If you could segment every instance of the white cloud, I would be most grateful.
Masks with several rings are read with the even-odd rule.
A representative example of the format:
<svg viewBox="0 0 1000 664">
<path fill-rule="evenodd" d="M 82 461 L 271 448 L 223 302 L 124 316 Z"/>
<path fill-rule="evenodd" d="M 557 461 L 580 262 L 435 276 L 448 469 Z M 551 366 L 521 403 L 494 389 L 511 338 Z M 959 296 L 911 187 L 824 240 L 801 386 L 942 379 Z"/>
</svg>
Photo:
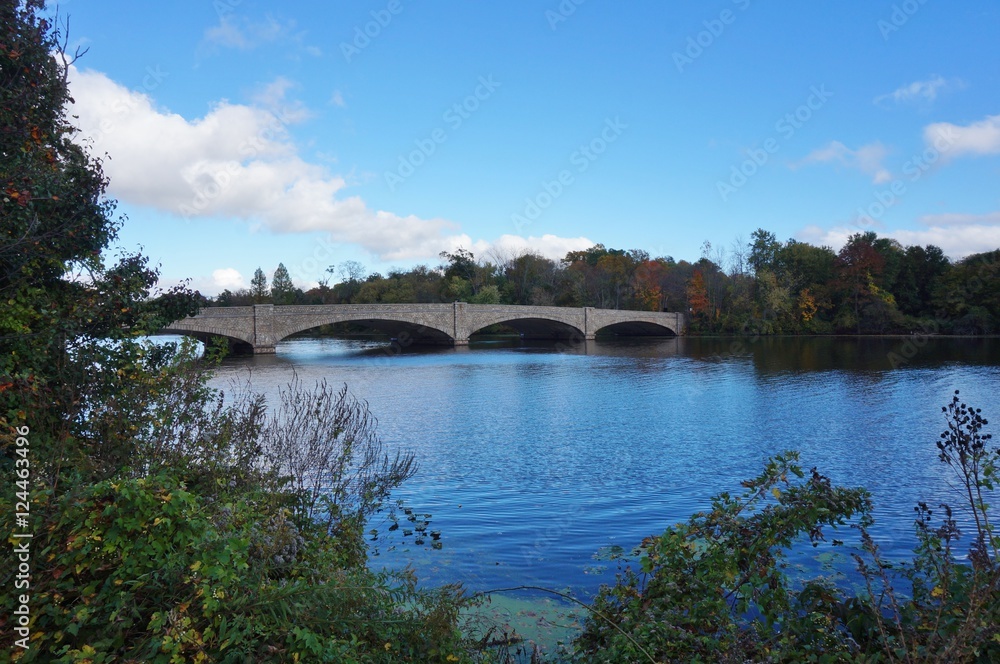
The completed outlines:
<svg viewBox="0 0 1000 664">
<path fill-rule="evenodd" d="M 234 291 L 247 288 L 247 280 L 239 271 L 233 268 L 222 268 L 214 270 L 210 275 L 200 275 L 185 279 L 171 278 L 161 278 L 156 285 L 160 290 L 165 291 L 175 286 L 183 286 L 199 292 L 203 295 L 211 297 L 217 296 L 225 290 Z M 294 285 L 305 290 L 317 287 L 320 283 L 314 279 L 299 279 L 292 275 Z M 264 270 L 270 281 L 273 271 L 269 272 Z"/>
<path fill-rule="evenodd" d="M 1000 212 L 992 215 L 983 215 L 989 219 L 977 221 L 975 216 L 968 215 L 966 224 L 953 219 L 945 222 L 938 221 L 929 227 L 921 229 L 898 229 L 878 232 L 879 237 L 887 237 L 895 239 L 905 246 L 918 245 L 922 246 L 931 245 L 939 246 L 950 259 L 957 260 L 972 254 L 993 251 L 1000 247 Z M 837 252 L 844 246 L 851 235 L 873 229 L 854 226 L 841 226 L 825 229 L 818 226 L 808 226 L 795 235 L 797 239 L 819 246 L 830 246 Z M 934 220 L 936 217 L 925 217 L 921 220 Z"/>
<path fill-rule="evenodd" d="M 946 255 L 956 260 L 972 254 L 992 251 L 1000 248 L 1000 225 L 967 224 L 961 226 L 949 225 L 935 226 L 920 230 L 897 230 L 888 234 L 905 245 L 923 245 L 932 244 L 941 248 Z"/>
<path fill-rule="evenodd" d="M 514 235 L 506 234 L 491 243 L 478 242 L 472 251 L 478 256 L 487 256 L 491 255 L 501 256 L 518 255 L 529 252 L 539 254 L 547 258 L 558 261 L 565 257 L 568 252 L 588 249 L 597 243 L 585 237 L 568 238 L 547 234 L 537 237 L 533 236 L 525 237 Z"/>
<path fill-rule="evenodd" d="M 292 34 L 295 26 L 295 21 L 281 22 L 269 15 L 263 21 L 253 21 L 246 17 L 237 18 L 231 15 L 221 17 L 218 25 L 209 28 L 205 31 L 203 41 L 206 45 L 244 50 L 251 50 L 263 44 L 276 41 Z"/>
<path fill-rule="evenodd" d="M 69 78 L 76 102 L 70 112 L 78 117 L 79 141 L 89 141 L 94 155 L 110 154 L 103 167 L 110 180 L 109 194 L 132 204 L 154 208 L 193 221 L 224 218 L 235 219 L 278 233 L 326 232 L 333 242 L 357 244 L 383 261 L 412 261 L 437 257 L 440 250 L 493 245 L 462 234 L 457 224 L 441 219 L 426 219 L 369 208 L 360 197 L 347 195 L 349 187 L 346 178 L 300 157 L 288 131 L 288 125 L 305 117 L 305 110 L 285 100 L 293 84 L 281 78 L 260 89 L 255 98 L 259 104 L 294 109 L 273 112 L 262 107 L 219 102 L 203 117 L 192 120 L 156 107 L 148 95 L 126 89 L 101 73 L 72 67 Z M 560 257 L 568 251 L 591 246 L 590 240 L 547 235 L 540 238 L 502 237 L 502 243 L 526 245 L 547 256 Z"/>
<path fill-rule="evenodd" d="M 924 139 L 926 144 L 942 152 L 945 158 L 951 159 L 965 154 L 982 155 L 1000 154 L 1000 115 L 993 115 L 974 123 L 964 126 L 944 122 L 932 124 L 924 128 Z"/>
<path fill-rule="evenodd" d="M 885 106 L 890 103 L 901 104 L 916 102 L 923 103 L 933 102 L 939 94 L 954 88 L 962 87 L 962 81 L 949 81 L 938 75 L 926 80 L 917 81 L 904 85 L 890 93 L 878 96 L 874 101 L 875 105 Z"/>
<path fill-rule="evenodd" d="M 970 214 L 950 213 L 924 216 L 919 219 L 920 223 L 929 226 L 980 225 L 1000 225 L 1000 211 L 980 215 Z"/>
<path fill-rule="evenodd" d="M 837 251 L 845 245 L 849 237 L 854 234 L 862 231 L 861 229 L 853 227 L 846 227 L 840 226 L 828 229 L 815 225 L 809 225 L 794 235 L 798 241 L 807 242 L 815 246 L 828 246 Z"/>
<path fill-rule="evenodd" d="M 288 92 L 298 87 L 295 83 L 286 78 L 279 76 L 271 82 L 261 86 L 252 94 L 252 99 L 255 104 L 271 112 L 280 123 L 287 124 L 296 124 L 312 117 L 312 113 L 299 101 L 289 101 Z"/>
<path fill-rule="evenodd" d="M 883 162 L 889 151 L 880 141 L 864 145 L 855 150 L 850 149 L 844 144 L 838 141 L 832 141 L 829 145 L 815 150 L 800 161 L 791 165 L 793 169 L 809 164 L 835 162 L 847 167 L 859 170 L 872 177 L 875 184 L 885 183 L 892 179 L 891 173 L 883 166 Z"/>
<path fill-rule="evenodd" d="M 330 101 L 331 104 L 341 108 L 346 108 L 347 105 L 342 93 L 340 90 L 335 90 L 332 95 Z"/>
<path fill-rule="evenodd" d="M 233 268 L 222 268 L 212 271 L 212 284 L 218 292 L 227 289 L 234 290 L 244 288 L 246 283 L 242 274 L 237 270 Z"/>
<path fill-rule="evenodd" d="M 299 157 L 284 124 L 273 113 L 258 107 L 219 102 L 204 117 L 192 120 L 155 108 L 149 96 L 124 88 L 101 73 L 71 69 L 71 84 L 76 102 L 71 111 L 80 118 L 81 140 L 93 139 L 93 153 L 112 155 L 103 167 L 111 180 L 110 193 L 125 201 L 155 208 L 192 219 L 218 217 L 238 218 L 280 232 L 329 231 L 338 241 L 355 243 L 389 260 L 428 254 L 426 247 L 443 244 L 444 237 L 457 227 L 441 219 L 427 220 L 369 209 L 358 196 L 342 196 L 347 186 L 345 179 Z M 273 100 L 281 99 L 288 86 L 280 80 L 261 93 Z"/>
</svg>

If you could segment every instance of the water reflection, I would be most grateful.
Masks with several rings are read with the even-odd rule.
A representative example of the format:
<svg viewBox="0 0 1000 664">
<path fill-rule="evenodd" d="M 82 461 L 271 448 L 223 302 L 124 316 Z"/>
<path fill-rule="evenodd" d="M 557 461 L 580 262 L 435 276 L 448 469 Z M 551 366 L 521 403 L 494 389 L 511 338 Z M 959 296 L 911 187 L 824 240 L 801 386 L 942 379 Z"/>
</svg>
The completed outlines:
<svg viewBox="0 0 1000 664">
<path fill-rule="evenodd" d="M 683 338 L 597 341 L 573 345 L 505 339 L 477 339 L 467 348 L 395 349 L 383 341 L 294 338 L 280 344 L 276 355 L 226 361 L 215 380 L 220 386 L 252 369 L 252 386 L 271 395 L 295 373 L 308 384 L 319 379 L 347 383 L 353 393 L 369 402 L 388 446 L 416 451 L 421 471 L 400 493 L 420 511 L 433 513 L 433 528 L 443 532 L 443 551 L 381 547 L 386 565 L 414 564 L 420 576 L 434 583 L 461 580 L 474 589 L 529 583 L 588 592 L 613 579 L 614 563 L 594 562 L 595 552 L 610 545 L 629 550 L 644 537 L 707 506 L 712 493 L 737 489 L 740 480 L 756 475 L 765 457 L 785 449 L 800 449 L 805 467 L 816 466 L 839 484 L 870 487 L 876 498 L 877 537 L 890 554 L 903 555 L 912 544 L 912 507 L 916 501 L 947 497 L 950 479 L 936 459 L 934 443 L 943 426 L 940 410 L 955 389 L 992 416 L 1000 373 L 1000 348 L 996 340 L 931 340 L 896 370 L 888 359 L 907 339 L 764 338 L 734 347 L 732 339 Z"/>
</svg>

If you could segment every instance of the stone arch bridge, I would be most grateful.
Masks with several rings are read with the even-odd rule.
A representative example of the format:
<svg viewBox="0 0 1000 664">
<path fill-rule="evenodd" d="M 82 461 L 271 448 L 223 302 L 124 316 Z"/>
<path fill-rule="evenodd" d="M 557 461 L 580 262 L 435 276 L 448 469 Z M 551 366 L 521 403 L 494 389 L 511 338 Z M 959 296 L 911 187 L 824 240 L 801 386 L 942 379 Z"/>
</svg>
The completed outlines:
<svg viewBox="0 0 1000 664">
<path fill-rule="evenodd" d="M 598 332 L 628 336 L 662 336 L 683 334 L 685 319 L 681 313 L 515 305 L 481 305 L 456 302 L 445 304 L 259 305 L 236 307 L 210 307 L 202 309 L 198 315 L 174 322 L 159 333 L 189 335 L 203 340 L 215 335 L 227 338 L 239 349 L 259 354 L 274 353 L 276 344 L 290 335 L 324 325 L 340 323 L 357 323 L 387 334 L 402 344 L 468 345 L 471 335 L 491 325 L 502 324 L 515 329 L 526 339 L 592 340 Z"/>
</svg>

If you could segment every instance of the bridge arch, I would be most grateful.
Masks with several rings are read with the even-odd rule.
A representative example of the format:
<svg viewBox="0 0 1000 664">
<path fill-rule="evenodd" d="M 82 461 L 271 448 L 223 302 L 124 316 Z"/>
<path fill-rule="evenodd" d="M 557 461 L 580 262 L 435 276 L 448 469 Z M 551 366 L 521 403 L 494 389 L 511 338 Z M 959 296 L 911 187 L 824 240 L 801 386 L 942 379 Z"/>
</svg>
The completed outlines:
<svg viewBox="0 0 1000 664">
<path fill-rule="evenodd" d="M 255 353 L 254 328 L 245 324 L 253 315 L 253 307 L 230 307 L 217 309 L 209 316 L 198 316 L 176 321 L 158 331 L 158 335 L 176 334 L 192 337 L 206 344 L 213 337 L 220 337 L 226 339 L 234 351 L 245 353 Z"/>
<path fill-rule="evenodd" d="M 586 339 L 585 320 L 582 309 L 507 305 L 471 305 L 461 304 L 461 325 L 456 324 L 456 332 L 465 339 L 488 327 L 495 325 L 505 325 L 518 331 L 524 338 L 555 339 Z"/>
<path fill-rule="evenodd" d="M 469 328 L 469 336 L 477 333 L 484 329 L 493 325 L 503 325 L 515 329 L 526 339 L 585 339 L 585 333 L 575 324 L 550 318 L 497 316 L 497 320 L 485 323 L 478 322 Z"/>
<path fill-rule="evenodd" d="M 669 326 L 647 321 L 626 321 L 607 324 L 601 327 L 596 330 L 596 334 L 600 335 L 635 336 L 677 336 L 677 332 Z"/>
<path fill-rule="evenodd" d="M 297 321 L 277 325 L 274 334 L 275 344 L 294 334 L 323 326 L 343 323 L 356 324 L 371 328 L 403 343 L 407 340 L 413 343 L 428 344 L 450 344 L 454 342 L 453 333 L 439 325 L 402 320 L 351 314 L 336 314 L 338 315 L 319 316 L 303 321 Z"/>
<path fill-rule="evenodd" d="M 177 335 L 190 337 L 208 346 L 213 338 L 220 338 L 226 340 L 229 345 L 230 352 L 235 354 L 244 355 L 254 354 L 255 350 L 253 342 L 246 338 L 247 335 L 238 335 L 233 333 L 211 332 L 190 330 L 177 327 L 172 327 L 168 328 L 163 328 L 154 333 L 154 336 Z"/>
</svg>

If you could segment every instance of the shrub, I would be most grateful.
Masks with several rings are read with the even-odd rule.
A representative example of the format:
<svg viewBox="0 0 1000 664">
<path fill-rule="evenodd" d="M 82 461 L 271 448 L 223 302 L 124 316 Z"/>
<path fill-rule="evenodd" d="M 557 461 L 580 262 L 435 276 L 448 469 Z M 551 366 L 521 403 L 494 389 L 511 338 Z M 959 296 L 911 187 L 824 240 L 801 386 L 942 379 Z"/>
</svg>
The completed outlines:
<svg viewBox="0 0 1000 664">
<path fill-rule="evenodd" d="M 802 627 L 800 621 L 822 621 L 828 589 L 816 583 L 797 591 L 792 589 L 780 563 L 785 549 L 803 535 L 815 544 L 823 538 L 822 527 L 839 525 L 855 515 L 867 520 L 871 505 L 866 490 L 834 488 L 828 479 L 813 470 L 807 479 L 797 463 L 798 454 L 790 451 L 770 459 L 761 475 L 743 483 L 744 491 L 737 497 L 724 492 L 712 499 L 712 508 L 645 541 L 640 573 L 626 569 L 614 587 L 604 587 L 598 595 L 576 648 L 592 662 L 638 661 L 719 661 L 731 656 L 758 658 L 793 641 L 799 650 L 836 650 L 845 648 L 837 634 L 822 634 Z"/>
<path fill-rule="evenodd" d="M 940 460 L 955 469 L 964 501 L 962 510 L 974 530 L 967 557 L 957 550 L 960 528 L 952 508 L 942 503 L 943 517 L 935 527 L 932 511 L 925 502 L 915 507 L 918 543 L 912 563 L 895 565 L 883 560 L 869 530 L 872 525 L 870 497 L 863 489 L 836 488 L 814 469 L 806 480 L 793 451 L 770 459 L 761 476 L 743 483 L 744 491 L 736 497 L 724 492 L 713 499 L 711 509 L 644 541 L 640 572 L 625 569 L 614 586 L 601 588 L 575 649 L 585 661 L 606 662 L 636 661 L 905 662 L 1000 662 L 1000 541 L 989 515 L 989 495 L 995 487 L 1000 450 L 990 450 L 982 412 L 962 404 L 957 393 L 945 410 L 947 428 L 938 442 Z M 854 555 L 867 589 L 856 596 L 820 578 L 791 585 L 782 568 L 783 551 L 807 538 L 815 547 L 823 537 L 823 526 L 839 526 L 854 518 L 861 535 L 861 547 Z"/>
</svg>

